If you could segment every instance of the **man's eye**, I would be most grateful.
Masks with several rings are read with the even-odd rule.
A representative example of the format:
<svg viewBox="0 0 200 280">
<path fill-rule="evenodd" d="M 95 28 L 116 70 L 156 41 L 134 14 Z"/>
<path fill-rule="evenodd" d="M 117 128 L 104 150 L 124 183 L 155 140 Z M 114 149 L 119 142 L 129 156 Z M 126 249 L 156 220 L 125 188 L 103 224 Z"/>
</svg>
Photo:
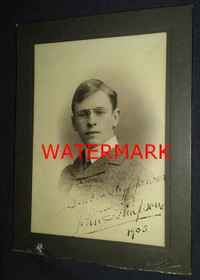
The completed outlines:
<svg viewBox="0 0 200 280">
<path fill-rule="evenodd" d="M 78 114 L 77 114 L 79 118 L 83 118 L 88 116 L 88 112 L 86 111 L 80 111 L 82 112 L 78 112 Z"/>
<path fill-rule="evenodd" d="M 95 110 L 95 114 L 98 116 L 103 116 L 105 113 L 105 111 L 101 110 Z"/>
</svg>

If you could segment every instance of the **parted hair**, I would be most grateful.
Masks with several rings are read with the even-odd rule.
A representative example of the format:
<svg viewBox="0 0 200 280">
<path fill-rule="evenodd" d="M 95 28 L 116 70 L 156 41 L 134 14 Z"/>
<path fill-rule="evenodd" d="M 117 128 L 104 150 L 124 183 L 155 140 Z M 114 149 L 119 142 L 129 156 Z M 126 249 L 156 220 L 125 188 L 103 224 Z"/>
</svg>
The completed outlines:
<svg viewBox="0 0 200 280">
<path fill-rule="evenodd" d="M 73 114 L 75 110 L 75 103 L 79 103 L 89 96 L 97 92 L 98 91 L 102 91 L 107 94 L 112 105 L 113 112 L 117 107 L 117 93 L 111 88 L 105 84 L 100 80 L 96 79 L 89 79 L 80 84 L 76 90 L 73 97 L 71 106 Z"/>
</svg>

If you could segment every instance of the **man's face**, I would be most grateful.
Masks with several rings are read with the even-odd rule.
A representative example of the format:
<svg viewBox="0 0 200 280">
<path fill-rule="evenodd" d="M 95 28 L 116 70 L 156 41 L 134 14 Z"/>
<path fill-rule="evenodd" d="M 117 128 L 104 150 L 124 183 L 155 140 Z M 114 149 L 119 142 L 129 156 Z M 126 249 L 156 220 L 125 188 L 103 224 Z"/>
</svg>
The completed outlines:
<svg viewBox="0 0 200 280">
<path fill-rule="evenodd" d="M 75 104 L 75 110 L 74 115 L 72 118 L 73 126 L 76 131 L 78 131 L 79 136 L 84 144 L 102 144 L 104 143 L 114 136 L 114 127 L 118 124 L 119 120 L 119 109 L 112 110 L 112 105 L 109 98 L 105 92 L 101 91 L 97 91 L 97 92 L 87 97 L 81 102 Z"/>
</svg>

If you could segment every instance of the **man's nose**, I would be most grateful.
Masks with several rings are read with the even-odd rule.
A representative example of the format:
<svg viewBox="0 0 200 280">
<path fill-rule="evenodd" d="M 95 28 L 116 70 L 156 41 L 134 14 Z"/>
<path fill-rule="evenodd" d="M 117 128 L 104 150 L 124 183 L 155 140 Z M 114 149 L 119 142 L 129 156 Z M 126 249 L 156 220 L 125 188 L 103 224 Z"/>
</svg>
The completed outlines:
<svg viewBox="0 0 200 280">
<path fill-rule="evenodd" d="M 96 125 L 97 121 L 96 123 L 96 117 L 94 112 L 92 111 L 90 111 L 90 113 L 88 117 L 88 126 L 92 126 Z"/>
</svg>

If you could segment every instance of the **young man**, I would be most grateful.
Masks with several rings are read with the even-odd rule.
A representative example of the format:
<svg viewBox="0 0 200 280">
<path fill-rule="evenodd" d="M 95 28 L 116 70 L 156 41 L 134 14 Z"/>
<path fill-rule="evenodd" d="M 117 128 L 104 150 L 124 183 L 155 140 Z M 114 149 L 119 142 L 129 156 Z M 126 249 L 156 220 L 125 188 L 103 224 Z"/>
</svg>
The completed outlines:
<svg viewBox="0 0 200 280">
<path fill-rule="evenodd" d="M 81 83 L 75 92 L 72 102 L 72 110 L 73 114 L 72 119 L 74 130 L 78 132 L 79 136 L 83 143 L 87 145 L 92 144 L 96 144 L 94 151 L 91 155 L 93 159 L 88 159 L 88 151 L 86 147 L 82 153 L 82 159 L 78 158 L 75 160 L 73 165 L 68 166 L 62 171 L 59 182 L 59 187 L 67 193 L 71 197 L 72 205 L 75 205 L 99 199 L 106 201 L 113 205 L 119 204 L 120 205 L 124 204 L 128 205 L 130 201 L 134 201 L 138 187 L 152 176 L 143 166 L 133 159 L 126 159 L 124 154 L 119 154 L 115 159 L 115 149 L 113 149 L 118 142 L 115 133 L 115 127 L 118 125 L 120 112 L 117 106 L 117 95 L 115 91 L 101 81 L 96 79 L 92 79 Z M 101 159 L 101 144 L 108 144 L 111 149 L 110 154 L 112 158 L 105 154 Z"/>
</svg>

